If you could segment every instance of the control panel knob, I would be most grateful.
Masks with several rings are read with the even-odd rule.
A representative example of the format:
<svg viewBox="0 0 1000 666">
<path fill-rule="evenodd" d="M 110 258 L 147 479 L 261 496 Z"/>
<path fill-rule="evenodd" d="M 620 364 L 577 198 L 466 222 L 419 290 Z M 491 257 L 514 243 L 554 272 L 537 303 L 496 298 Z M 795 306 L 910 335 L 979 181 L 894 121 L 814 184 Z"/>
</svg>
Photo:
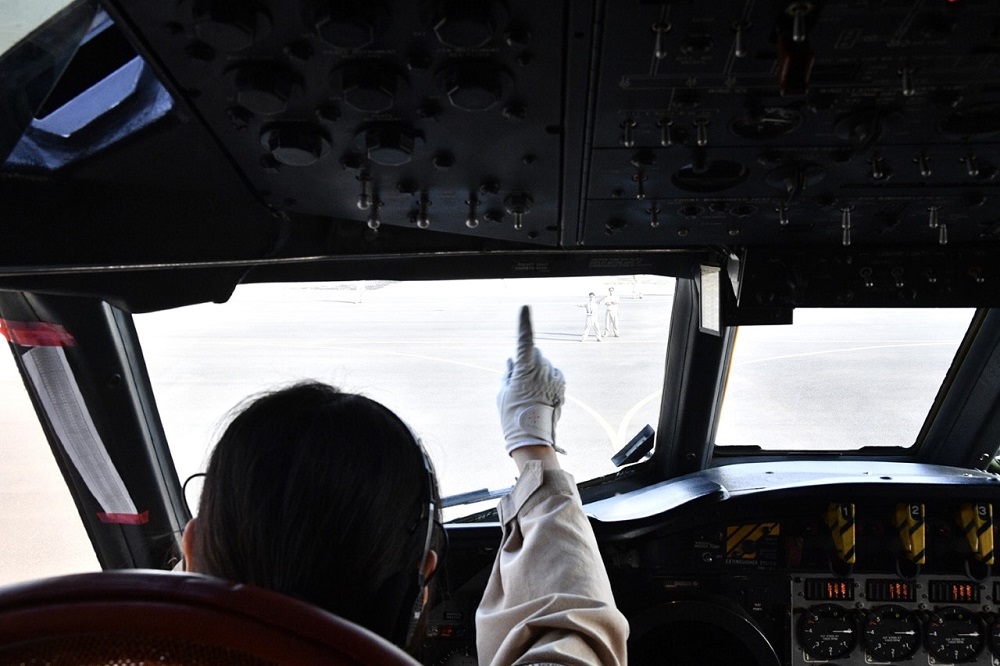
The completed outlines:
<svg viewBox="0 0 1000 666">
<path fill-rule="evenodd" d="M 453 0 L 444 2 L 437 14 L 433 28 L 436 36 L 443 45 L 454 48 L 467 49 L 483 47 L 492 39 L 497 30 L 495 1 L 491 0 Z"/>
<path fill-rule="evenodd" d="M 243 107 L 255 113 L 266 115 L 274 115 L 284 112 L 290 99 L 300 88 L 298 76 L 284 67 L 255 65 L 238 68 L 236 75 L 236 101 Z"/>
<path fill-rule="evenodd" d="M 352 64 L 343 70 L 342 77 L 344 102 L 357 110 L 367 113 L 381 113 L 390 109 L 395 104 L 398 80 L 397 74 L 383 64 L 375 61 L 360 61 Z"/>
<path fill-rule="evenodd" d="M 408 128 L 394 124 L 389 124 L 371 127 L 365 131 L 363 135 L 364 149 L 369 159 L 374 163 L 386 166 L 401 166 L 410 162 L 417 150 L 422 144 L 422 137 Z"/>
<path fill-rule="evenodd" d="M 445 71 L 444 85 L 449 101 L 457 108 L 468 111 L 483 111 L 491 108 L 500 102 L 503 97 L 508 78 L 502 68 L 492 63 L 481 61 L 470 61 L 457 64 Z"/>
<path fill-rule="evenodd" d="M 522 192 L 511 192 L 504 200 L 504 207 L 506 212 L 514 216 L 514 230 L 520 230 L 523 226 L 523 216 L 530 211 L 533 204 L 533 200 L 530 195 Z"/>
<path fill-rule="evenodd" d="M 261 144 L 267 149 L 277 162 L 289 166 L 308 166 L 317 162 L 329 150 L 330 141 L 320 129 L 304 123 L 284 123 L 267 127 L 262 133 L 260 137 Z"/>
<path fill-rule="evenodd" d="M 222 52 L 234 52 L 248 48 L 263 34 L 270 25 L 270 19 L 257 3 L 240 0 L 197 0 L 193 6 L 194 31 L 197 37 Z"/>
<path fill-rule="evenodd" d="M 313 3 L 311 21 L 320 40 L 333 47 L 344 49 L 363 49 L 374 42 L 380 16 L 384 14 L 384 9 L 379 2 L 355 0 L 315 0 Z"/>
</svg>

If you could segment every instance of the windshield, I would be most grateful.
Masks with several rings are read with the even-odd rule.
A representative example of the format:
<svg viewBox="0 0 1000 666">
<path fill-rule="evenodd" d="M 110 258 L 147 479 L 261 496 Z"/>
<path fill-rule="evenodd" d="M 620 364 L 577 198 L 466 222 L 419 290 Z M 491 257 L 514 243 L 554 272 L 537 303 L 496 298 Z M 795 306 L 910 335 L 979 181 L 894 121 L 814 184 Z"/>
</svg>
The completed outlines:
<svg viewBox="0 0 1000 666">
<path fill-rule="evenodd" d="M 3 0 L 0 7 L 0 56 L 52 16 L 70 4 L 74 0 Z"/>
<path fill-rule="evenodd" d="M 865 447 L 912 447 L 975 312 L 970 309 L 797 309 L 793 325 L 742 327 L 737 334 L 715 440 L 717 447 L 753 447 L 768 451 L 797 451 L 856 450 Z"/>
<path fill-rule="evenodd" d="M 445 505 L 463 503 L 446 511 L 448 519 L 496 505 L 496 494 L 513 485 L 516 470 L 504 451 L 495 401 L 506 359 L 514 352 L 518 309 L 524 303 L 532 306 L 536 346 L 567 376 L 567 398 L 558 429 L 558 443 L 569 452 L 562 463 L 580 482 L 615 471 L 610 459 L 648 424 L 657 425 L 674 280 L 651 276 L 423 282 L 365 282 L 241 286 L 226 305 L 207 304 L 134 317 L 162 419 L 180 479 L 203 470 L 211 447 L 225 425 L 226 413 L 248 395 L 304 379 L 316 379 L 376 399 L 398 413 L 421 438 L 434 463 Z M 595 292 L 595 317 L 603 334 L 608 288 L 619 294 L 620 335 L 583 341 L 589 292 Z M 488 505 L 467 504 L 475 498 L 491 498 Z"/>
</svg>

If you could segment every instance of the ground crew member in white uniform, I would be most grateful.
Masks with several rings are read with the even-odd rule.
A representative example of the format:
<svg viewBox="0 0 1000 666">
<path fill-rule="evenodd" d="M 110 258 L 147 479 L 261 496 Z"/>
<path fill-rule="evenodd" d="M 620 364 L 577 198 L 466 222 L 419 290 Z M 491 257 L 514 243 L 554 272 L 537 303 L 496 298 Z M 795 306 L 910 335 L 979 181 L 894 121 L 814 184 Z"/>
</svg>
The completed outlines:
<svg viewBox="0 0 1000 666">
<path fill-rule="evenodd" d="M 620 299 L 615 293 L 614 287 L 609 287 L 608 296 L 602 301 L 606 309 L 604 337 L 613 333 L 614 337 L 619 337 L 620 332 L 619 327 L 618 310 Z"/>
<path fill-rule="evenodd" d="M 597 310 L 598 304 L 595 292 L 589 292 L 589 301 L 580 307 L 585 307 L 586 316 L 585 329 L 580 342 L 586 342 L 592 328 L 598 341 L 602 341 L 602 334 L 597 319 Z"/>
</svg>

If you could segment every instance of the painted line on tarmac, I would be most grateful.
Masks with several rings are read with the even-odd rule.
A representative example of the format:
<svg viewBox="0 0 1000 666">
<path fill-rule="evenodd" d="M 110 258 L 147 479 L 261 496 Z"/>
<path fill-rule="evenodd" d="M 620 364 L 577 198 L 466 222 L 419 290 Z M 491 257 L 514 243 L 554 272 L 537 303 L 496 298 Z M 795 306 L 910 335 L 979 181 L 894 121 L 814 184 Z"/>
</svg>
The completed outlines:
<svg viewBox="0 0 1000 666">
<path fill-rule="evenodd" d="M 614 430 L 608 421 L 603 418 L 600 414 L 586 403 L 567 393 L 566 398 L 567 402 L 571 402 L 583 409 L 586 412 L 600 425 L 612 443 L 612 450 L 618 450 L 615 448 L 616 440 L 616 436 Z"/>
<path fill-rule="evenodd" d="M 860 347 L 842 348 L 793 354 L 774 356 L 743 361 L 733 364 L 734 367 L 787 359 L 808 357 L 832 354 L 844 353 L 882 349 L 887 349 L 909 347 L 950 346 L 955 346 L 955 342 L 927 342 L 925 343 L 913 343 L 889 345 L 880 345 Z"/>
<path fill-rule="evenodd" d="M 647 404 L 653 400 L 658 398 L 662 395 L 662 391 L 658 390 L 635 403 L 626 413 L 620 422 L 617 439 L 612 442 L 616 452 L 627 442 L 631 439 L 627 432 L 627 428 L 637 412 Z"/>
<path fill-rule="evenodd" d="M 645 398 L 635 405 L 626 413 L 624 420 L 617 433 L 608 421 L 598 412 L 586 403 L 567 393 L 566 400 L 578 406 L 591 416 L 602 428 L 612 444 L 612 450 L 617 451 L 620 447 L 619 442 L 623 441 L 625 429 L 635 412 L 650 400 L 656 397 L 661 392 L 657 392 Z M 320 349 L 327 351 L 339 351 L 343 352 L 358 351 L 355 347 L 332 346 L 314 342 L 286 341 L 277 342 L 273 341 L 252 342 L 244 340 L 233 340 L 227 344 L 249 346 L 254 345 Z M 388 350 L 384 349 L 379 353 L 387 355 L 444 363 L 487 372 L 498 375 L 502 375 L 504 371 L 493 368 L 446 358 Z M 217 339 L 211 342 L 222 342 Z M 338 341 L 341 346 L 344 341 Z"/>
</svg>

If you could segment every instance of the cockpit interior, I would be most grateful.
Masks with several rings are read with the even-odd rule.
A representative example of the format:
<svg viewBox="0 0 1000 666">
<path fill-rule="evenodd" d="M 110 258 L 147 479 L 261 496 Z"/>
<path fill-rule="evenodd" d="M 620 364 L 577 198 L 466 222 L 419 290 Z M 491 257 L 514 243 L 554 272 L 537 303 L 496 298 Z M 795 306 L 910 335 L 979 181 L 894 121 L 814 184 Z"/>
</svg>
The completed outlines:
<svg viewBox="0 0 1000 666">
<path fill-rule="evenodd" d="M 447 576 L 425 632 L 423 664 L 476 664 L 474 615 L 500 539 L 495 505 L 514 481 L 498 436 L 494 399 L 502 362 L 513 346 L 517 307 L 533 306 L 537 344 L 567 373 L 569 397 L 559 432 L 621 610 L 630 621 L 629 663 L 806 666 L 1000 664 L 1000 579 L 993 509 L 1000 507 L 1000 4 L 993 0 L 415 0 L 1 0 L 0 5 L 0 330 L 10 348 L 1 431 L 0 511 L 26 543 L 58 543 L 41 512 L 16 518 L 44 501 L 17 476 L 45 457 L 92 559 L 62 570 L 171 569 L 219 418 L 243 397 L 270 385 L 314 375 L 372 394 L 405 415 L 426 446 L 441 483 L 448 539 Z M 587 339 L 583 308 L 589 292 L 620 294 L 622 330 Z M 15 562 L 0 559 L 0 586 L 52 575 Z M 30 419 L 43 435 L 20 452 L 15 417 Z"/>
</svg>

